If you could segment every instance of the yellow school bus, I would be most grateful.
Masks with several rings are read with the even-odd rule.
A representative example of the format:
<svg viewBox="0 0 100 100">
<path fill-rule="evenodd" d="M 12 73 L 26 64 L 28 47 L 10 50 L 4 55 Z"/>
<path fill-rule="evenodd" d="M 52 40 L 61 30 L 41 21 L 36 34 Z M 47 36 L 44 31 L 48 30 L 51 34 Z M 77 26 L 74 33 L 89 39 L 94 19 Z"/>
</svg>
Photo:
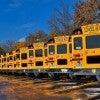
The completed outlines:
<svg viewBox="0 0 100 100">
<path fill-rule="evenodd" d="M 63 36 L 53 37 L 55 38 L 51 40 L 49 44 L 48 42 L 48 64 L 50 69 L 55 73 L 68 73 L 68 69 L 72 69 L 71 63 L 70 62 L 72 50 L 72 44 L 71 37 L 70 37 L 66 35 L 67 36 Z"/>
<path fill-rule="evenodd" d="M 44 46 L 44 69 L 48 69 L 47 70 L 49 69 L 48 60 L 48 49 L 47 45 L 49 44 L 45 43 Z"/>
<path fill-rule="evenodd" d="M 99 76 L 100 72 L 100 23 L 95 23 L 97 24 L 92 24 L 86 25 L 81 27 L 82 31 L 80 30 L 78 30 L 74 31 L 75 36 L 74 34 L 72 37 L 72 44 L 73 42 L 72 50 L 73 54 L 72 52 L 72 58 L 73 68 L 76 69 L 81 69 L 79 70 L 82 71 L 75 74 L 86 75 L 91 75 L 95 74 L 93 75 L 98 74 Z"/>
</svg>

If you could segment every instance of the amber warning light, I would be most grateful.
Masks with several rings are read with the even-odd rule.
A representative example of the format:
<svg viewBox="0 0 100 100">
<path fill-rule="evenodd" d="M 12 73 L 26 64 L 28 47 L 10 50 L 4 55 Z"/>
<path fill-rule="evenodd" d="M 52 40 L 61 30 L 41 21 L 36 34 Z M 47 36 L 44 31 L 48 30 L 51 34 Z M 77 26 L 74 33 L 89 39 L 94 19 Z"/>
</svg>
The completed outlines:
<svg viewBox="0 0 100 100">
<path fill-rule="evenodd" d="M 74 57 L 80 57 L 81 56 L 80 53 L 76 53 L 78 54 L 73 54 Z"/>
</svg>

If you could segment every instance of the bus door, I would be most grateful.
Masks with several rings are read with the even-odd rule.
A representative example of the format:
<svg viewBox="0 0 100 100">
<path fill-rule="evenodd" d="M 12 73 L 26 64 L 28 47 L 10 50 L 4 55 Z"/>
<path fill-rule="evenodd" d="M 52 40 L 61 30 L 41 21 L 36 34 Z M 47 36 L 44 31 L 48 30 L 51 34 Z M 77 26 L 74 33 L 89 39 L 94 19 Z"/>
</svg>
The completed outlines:
<svg viewBox="0 0 100 100">
<path fill-rule="evenodd" d="M 28 67 L 29 69 L 33 69 L 34 67 L 34 50 L 32 49 L 28 49 Z"/>
<path fill-rule="evenodd" d="M 47 69 L 49 68 L 48 63 L 48 55 L 47 44 L 44 48 L 44 68 Z"/>
<path fill-rule="evenodd" d="M 55 61 L 55 54 L 56 56 L 55 52 L 56 48 L 54 47 L 56 47 L 55 43 L 51 43 L 53 44 L 48 44 L 48 65 L 50 69 L 52 69 L 56 68 Z"/>
<path fill-rule="evenodd" d="M 68 47 L 68 68 L 73 69 L 73 65 L 71 59 L 72 61 L 72 42 L 69 42 L 68 45 L 69 49 Z"/>
<path fill-rule="evenodd" d="M 14 64 L 13 59 L 14 61 L 13 57 L 13 53 L 11 53 L 13 52 L 9 53 L 9 60 L 8 58 L 9 62 L 9 65 L 8 65 L 11 71 L 12 70 L 14 69 Z"/>
<path fill-rule="evenodd" d="M 15 66 L 14 64 L 15 69 L 19 69 L 20 71 L 21 67 L 21 56 L 20 49 L 18 49 L 17 51 L 16 49 L 15 56 Z"/>
<path fill-rule="evenodd" d="M 3 59 L 4 63 L 4 68 L 6 71 L 7 67 L 7 59 L 5 54 Z"/>
<path fill-rule="evenodd" d="M 16 69 L 16 51 L 13 51 L 13 67 L 15 71 Z M 8 60 L 9 60 L 9 59 L 8 58 Z"/>
<path fill-rule="evenodd" d="M 43 52 L 43 48 L 41 48 L 37 49 L 39 48 L 35 49 L 35 69 L 39 69 L 37 70 L 42 69 L 43 69 L 43 59 L 44 53 Z"/>
<path fill-rule="evenodd" d="M 22 48 L 21 51 L 21 69 L 26 70 L 24 69 L 28 69 L 28 59 L 27 50 L 28 52 L 27 48 Z"/>
<path fill-rule="evenodd" d="M 34 69 L 38 70 L 40 72 L 44 67 L 44 42 L 38 42 L 33 44 L 34 50 L 35 58 L 34 61 L 35 59 L 34 64 Z"/>
<path fill-rule="evenodd" d="M 56 68 L 63 68 L 61 69 L 66 68 L 67 68 L 68 64 L 68 45 L 65 41 L 65 43 L 60 43 L 56 44 L 56 49 L 57 47 L 56 51 L 57 55 L 56 53 Z"/>
<path fill-rule="evenodd" d="M 84 41 L 84 37 L 81 35 L 74 35 L 76 36 L 72 36 L 72 44 L 73 42 L 72 51 L 72 60 L 71 61 L 73 65 L 73 68 L 78 69 L 83 68 L 85 63 L 84 60 L 84 45 L 85 47 Z"/>
</svg>

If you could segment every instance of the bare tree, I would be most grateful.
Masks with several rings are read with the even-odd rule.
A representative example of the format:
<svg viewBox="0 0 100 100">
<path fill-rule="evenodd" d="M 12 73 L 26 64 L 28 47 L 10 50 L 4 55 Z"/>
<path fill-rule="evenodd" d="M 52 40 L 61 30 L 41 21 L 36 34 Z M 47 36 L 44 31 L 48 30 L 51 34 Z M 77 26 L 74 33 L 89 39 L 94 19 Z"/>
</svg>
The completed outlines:
<svg viewBox="0 0 100 100">
<path fill-rule="evenodd" d="M 6 52 L 12 52 L 10 51 L 14 50 L 16 42 L 16 41 L 11 40 L 7 40 L 6 42 L 1 44 L 1 48 Z"/>
<path fill-rule="evenodd" d="M 36 31 L 34 35 L 35 35 L 35 42 L 39 42 L 37 41 L 43 42 L 47 42 L 48 38 L 48 34 L 47 34 L 43 31 L 41 30 L 37 30 L 39 31 Z"/>
<path fill-rule="evenodd" d="M 5 52 L 0 46 L 0 55 L 4 54 Z"/>
<path fill-rule="evenodd" d="M 98 0 L 88 0 L 85 2 L 84 2 L 81 0 L 79 0 L 76 4 L 76 6 L 74 12 L 74 25 L 77 27 L 81 27 L 79 26 L 92 23 L 99 22 L 100 22 L 100 1 Z"/>
<path fill-rule="evenodd" d="M 27 45 L 31 45 L 35 42 L 47 42 L 49 38 L 49 35 L 45 33 L 45 32 L 41 30 L 38 30 L 30 34 L 25 38 L 26 42 Z"/>
<path fill-rule="evenodd" d="M 70 7 L 69 4 L 64 2 L 61 2 L 59 6 L 59 10 L 58 8 L 55 8 L 54 12 L 51 16 L 48 22 L 49 27 L 50 31 L 57 31 L 59 36 L 60 35 L 62 34 L 62 31 L 66 33 L 70 34 L 70 30 L 71 24 L 73 21 L 73 19 L 70 13 L 70 9 L 69 11 Z"/>
<path fill-rule="evenodd" d="M 50 38 L 52 38 L 56 36 L 58 36 L 58 32 L 56 31 L 51 31 L 50 34 Z"/>
<path fill-rule="evenodd" d="M 18 48 L 26 47 L 27 46 L 26 42 L 16 42 L 14 49 L 15 50 L 20 49 Z"/>
<path fill-rule="evenodd" d="M 35 34 L 29 34 L 25 39 L 26 41 L 27 46 L 28 45 L 32 45 L 34 41 L 35 36 L 33 35 Z"/>
</svg>

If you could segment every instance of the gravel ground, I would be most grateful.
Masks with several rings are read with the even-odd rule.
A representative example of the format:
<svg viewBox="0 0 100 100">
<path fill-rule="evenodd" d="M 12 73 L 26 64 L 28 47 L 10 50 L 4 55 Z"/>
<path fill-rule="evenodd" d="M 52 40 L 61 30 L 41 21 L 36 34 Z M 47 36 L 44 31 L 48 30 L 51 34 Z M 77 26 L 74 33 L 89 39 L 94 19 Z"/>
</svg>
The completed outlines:
<svg viewBox="0 0 100 100">
<path fill-rule="evenodd" d="M 58 95 L 59 96 L 55 95 L 51 95 L 49 92 L 49 91 L 43 89 L 41 85 L 34 84 L 34 81 L 33 80 L 29 80 L 21 78 L 17 77 L 19 78 L 16 78 L 11 76 L 7 77 L 9 76 L 0 76 L 0 100 L 72 100 L 72 99 L 66 96 L 62 96 Z"/>
<path fill-rule="evenodd" d="M 56 94 L 50 91 L 52 90 L 48 89 L 45 89 L 45 87 L 48 87 L 52 85 L 53 84 L 43 84 L 39 83 L 41 84 L 37 83 L 39 84 L 34 84 L 34 80 L 26 78 L 11 76 L 0 76 L 0 100 L 89 100 L 88 97 L 87 93 L 80 89 L 81 90 L 75 90 L 67 93 L 57 94 Z"/>
</svg>

